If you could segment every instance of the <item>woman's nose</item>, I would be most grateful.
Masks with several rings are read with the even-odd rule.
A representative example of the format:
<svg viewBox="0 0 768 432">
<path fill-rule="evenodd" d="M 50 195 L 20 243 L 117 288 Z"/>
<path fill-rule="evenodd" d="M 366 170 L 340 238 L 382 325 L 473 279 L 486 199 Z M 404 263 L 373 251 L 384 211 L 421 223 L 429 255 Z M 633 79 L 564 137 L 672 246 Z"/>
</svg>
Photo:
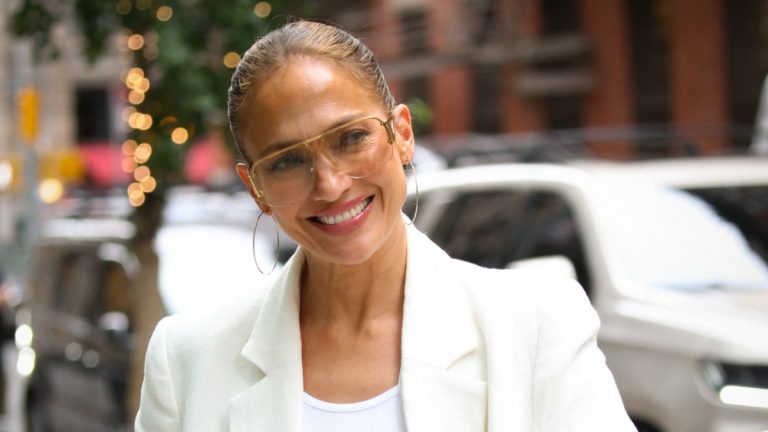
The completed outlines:
<svg viewBox="0 0 768 432">
<path fill-rule="evenodd" d="M 336 201 L 352 184 L 353 179 L 348 175 L 338 169 L 330 158 L 321 152 L 315 154 L 313 170 L 314 170 L 315 184 L 311 195 L 313 199 L 320 201 Z"/>
</svg>

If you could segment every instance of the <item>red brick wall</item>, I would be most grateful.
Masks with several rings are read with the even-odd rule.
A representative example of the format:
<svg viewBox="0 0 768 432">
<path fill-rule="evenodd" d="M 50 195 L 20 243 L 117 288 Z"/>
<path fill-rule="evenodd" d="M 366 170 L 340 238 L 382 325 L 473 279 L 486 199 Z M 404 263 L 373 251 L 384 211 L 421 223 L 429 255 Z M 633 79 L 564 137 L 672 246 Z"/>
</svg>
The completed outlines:
<svg viewBox="0 0 768 432">
<path fill-rule="evenodd" d="M 673 122 L 683 127 L 690 126 L 720 125 L 728 122 L 727 101 L 727 81 L 726 68 L 724 3 L 720 0 L 670 0 L 672 9 L 670 30 L 671 56 L 671 109 Z M 728 144 L 724 138 L 717 136 L 698 139 L 702 151 L 711 152 L 722 149 Z"/>
<path fill-rule="evenodd" d="M 633 124 L 632 60 L 629 42 L 629 30 L 626 0 L 581 0 L 582 20 L 585 33 L 593 45 L 592 58 L 592 69 L 595 79 L 595 88 L 585 97 L 583 109 L 584 127 L 622 126 Z M 601 156 L 620 159 L 630 158 L 633 153 L 631 143 L 624 141 L 613 141 L 589 144 L 593 151 Z"/>
<path fill-rule="evenodd" d="M 430 105 L 433 111 L 433 121 L 431 130 L 434 135 L 445 135 L 469 131 L 471 124 L 472 94 L 471 77 L 468 66 L 454 66 L 436 71 L 430 78 Z M 462 3 L 458 0 L 445 0 L 437 2 L 432 2 L 428 14 L 430 46 L 433 52 L 439 52 L 447 50 L 460 43 L 466 29 L 462 24 Z"/>
<path fill-rule="evenodd" d="M 504 68 L 501 89 L 502 130 L 509 133 L 537 131 L 545 129 L 545 120 L 542 101 L 523 98 L 515 91 L 515 82 L 519 69 L 518 65 L 509 65 Z M 510 8 L 522 8 L 520 35 L 526 37 L 535 37 L 541 33 L 540 0 L 497 0 L 500 10 L 500 16 L 511 16 Z"/>
</svg>

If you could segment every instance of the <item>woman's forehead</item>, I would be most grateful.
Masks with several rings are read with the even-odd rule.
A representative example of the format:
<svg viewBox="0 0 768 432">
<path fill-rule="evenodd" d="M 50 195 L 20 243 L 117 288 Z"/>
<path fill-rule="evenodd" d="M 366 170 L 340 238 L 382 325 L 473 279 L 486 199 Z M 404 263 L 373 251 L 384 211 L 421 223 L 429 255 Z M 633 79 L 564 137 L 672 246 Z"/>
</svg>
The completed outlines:
<svg viewBox="0 0 768 432">
<path fill-rule="evenodd" d="M 290 60 L 279 68 L 259 85 L 250 96 L 243 111 L 244 139 L 251 146 L 264 146 L 276 141 L 299 141 L 323 132 L 340 122 L 342 118 L 350 118 L 357 114 L 361 116 L 383 114 L 380 103 L 373 93 L 345 68 L 331 61 L 306 57 L 301 57 Z"/>
<path fill-rule="evenodd" d="M 320 99 L 329 99 L 360 98 L 371 99 L 374 93 L 351 71 L 346 67 L 334 61 L 307 56 L 290 56 L 283 65 L 277 68 L 260 82 L 251 98 L 253 103 L 287 109 L 294 104 L 298 109 L 310 102 Z"/>
</svg>

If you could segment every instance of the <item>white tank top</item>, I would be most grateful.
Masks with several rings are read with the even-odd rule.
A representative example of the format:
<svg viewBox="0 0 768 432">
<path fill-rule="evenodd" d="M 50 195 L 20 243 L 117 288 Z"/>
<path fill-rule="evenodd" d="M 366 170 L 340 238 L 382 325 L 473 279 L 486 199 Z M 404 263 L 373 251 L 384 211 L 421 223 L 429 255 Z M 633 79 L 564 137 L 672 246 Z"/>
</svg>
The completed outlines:
<svg viewBox="0 0 768 432">
<path fill-rule="evenodd" d="M 304 392 L 303 405 L 303 432 L 406 432 L 400 388 L 399 382 L 396 386 L 379 395 L 367 400 L 358 402 L 340 404 L 321 401 Z"/>
</svg>

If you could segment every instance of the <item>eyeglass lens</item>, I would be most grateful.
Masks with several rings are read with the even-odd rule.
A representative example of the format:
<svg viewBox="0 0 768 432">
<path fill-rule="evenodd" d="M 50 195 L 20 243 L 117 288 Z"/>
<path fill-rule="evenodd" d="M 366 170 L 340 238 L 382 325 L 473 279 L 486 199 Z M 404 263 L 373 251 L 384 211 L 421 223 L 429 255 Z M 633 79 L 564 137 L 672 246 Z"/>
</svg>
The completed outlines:
<svg viewBox="0 0 768 432">
<path fill-rule="evenodd" d="M 364 118 L 324 134 L 314 141 L 302 143 L 277 152 L 258 161 L 252 167 L 252 178 L 256 187 L 261 190 L 268 205 L 276 206 L 288 205 L 304 198 L 309 194 L 314 186 L 317 165 L 320 159 L 329 164 L 335 169 L 354 178 L 361 178 L 373 174 L 383 167 L 393 155 L 392 146 L 388 139 L 385 123 L 375 118 Z"/>
</svg>

